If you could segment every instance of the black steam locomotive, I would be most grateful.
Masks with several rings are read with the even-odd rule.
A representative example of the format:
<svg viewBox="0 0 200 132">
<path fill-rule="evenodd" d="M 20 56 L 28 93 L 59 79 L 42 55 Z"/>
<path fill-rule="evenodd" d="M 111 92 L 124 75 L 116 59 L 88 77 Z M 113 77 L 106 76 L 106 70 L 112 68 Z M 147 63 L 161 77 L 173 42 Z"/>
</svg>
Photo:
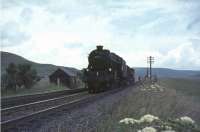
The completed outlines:
<svg viewBox="0 0 200 132">
<path fill-rule="evenodd" d="M 131 68 L 127 66 L 125 61 L 119 56 L 109 51 L 110 50 L 103 49 L 103 46 L 97 46 L 97 49 L 93 50 L 89 55 L 88 59 L 89 63 L 88 68 L 84 70 L 84 74 L 86 83 L 89 90 L 89 93 L 95 93 L 99 92 L 104 91 L 110 88 L 115 88 L 123 85 L 127 85 L 135 82 L 134 73 L 134 69 Z"/>
</svg>

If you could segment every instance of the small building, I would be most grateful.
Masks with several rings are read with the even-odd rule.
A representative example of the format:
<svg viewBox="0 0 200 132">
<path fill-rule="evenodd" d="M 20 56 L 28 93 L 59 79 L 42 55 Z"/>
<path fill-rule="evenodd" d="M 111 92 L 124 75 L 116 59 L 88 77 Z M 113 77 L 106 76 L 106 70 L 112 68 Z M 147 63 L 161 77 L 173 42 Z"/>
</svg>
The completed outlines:
<svg viewBox="0 0 200 132">
<path fill-rule="evenodd" d="M 73 88 L 74 85 L 75 87 L 76 81 L 76 73 L 72 72 L 67 69 L 63 68 L 59 68 L 55 71 L 50 75 L 49 74 L 49 79 L 50 83 L 53 83 L 57 85 L 61 85 L 66 86 L 72 88 Z"/>
</svg>

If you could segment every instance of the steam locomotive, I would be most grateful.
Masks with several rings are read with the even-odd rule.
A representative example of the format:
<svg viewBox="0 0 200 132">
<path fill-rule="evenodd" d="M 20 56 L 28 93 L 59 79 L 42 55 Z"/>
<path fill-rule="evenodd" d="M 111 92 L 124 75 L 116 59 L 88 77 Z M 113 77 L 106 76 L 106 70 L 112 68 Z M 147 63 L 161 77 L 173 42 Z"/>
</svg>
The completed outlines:
<svg viewBox="0 0 200 132">
<path fill-rule="evenodd" d="M 89 63 L 87 69 L 84 70 L 85 81 L 89 90 L 89 93 L 95 93 L 107 90 L 111 88 L 115 88 L 121 86 L 127 85 L 135 82 L 135 76 L 134 78 L 135 70 L 126 65 L 126 62 L 119 56 L 114 53 L 113 53 L 106 49 L 103 49 L 103 46 L 97 46 L 97 49 L 93 50 L 89 55 L 88 59 Z"/>
</svg>

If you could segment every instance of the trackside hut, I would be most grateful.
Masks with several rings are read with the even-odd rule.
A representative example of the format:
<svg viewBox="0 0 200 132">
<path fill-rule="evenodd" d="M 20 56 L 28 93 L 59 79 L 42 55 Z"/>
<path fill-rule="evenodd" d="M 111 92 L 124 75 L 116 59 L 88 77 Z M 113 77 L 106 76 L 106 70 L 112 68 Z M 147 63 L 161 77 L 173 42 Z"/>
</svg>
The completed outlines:
<svg viewBox="0 0 200 132">
<path fill-rule="evenodd" d="M 59 68 L 50 75 L 49 76 L 50 83 L 53 83 L 57 85 L 61 85 L 65 86 L 70 87 L 72 88 L 76 83 L 76 74 L 71 72 L 71 71 L 68 70 L 64 68 Z"/>
</svg>

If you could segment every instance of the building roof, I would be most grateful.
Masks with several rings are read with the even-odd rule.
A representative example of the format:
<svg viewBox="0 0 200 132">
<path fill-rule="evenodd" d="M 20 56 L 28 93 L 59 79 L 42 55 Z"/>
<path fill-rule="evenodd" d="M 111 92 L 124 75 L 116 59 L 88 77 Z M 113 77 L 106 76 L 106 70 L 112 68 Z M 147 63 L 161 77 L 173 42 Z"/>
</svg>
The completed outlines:
<svg viewBox="0 0 200 132">
<path fill-rule="evenodd" d="M 61 70 L 67 74 L 68 75 L 72 77 L 75 77 L 77 73 L 76 72 L 66 68 L 60 67 L 58 68 L 53 72 L 50 74 L 50 76 L 56 72 L 57 70 Z"/>
<path fill-rule="evenodd" d="M 71 76 L 76 76 L 77 73 L 68 69 L 64 68 L 59 68 L 62 70 L 66 73 Z"/>
</svg>

